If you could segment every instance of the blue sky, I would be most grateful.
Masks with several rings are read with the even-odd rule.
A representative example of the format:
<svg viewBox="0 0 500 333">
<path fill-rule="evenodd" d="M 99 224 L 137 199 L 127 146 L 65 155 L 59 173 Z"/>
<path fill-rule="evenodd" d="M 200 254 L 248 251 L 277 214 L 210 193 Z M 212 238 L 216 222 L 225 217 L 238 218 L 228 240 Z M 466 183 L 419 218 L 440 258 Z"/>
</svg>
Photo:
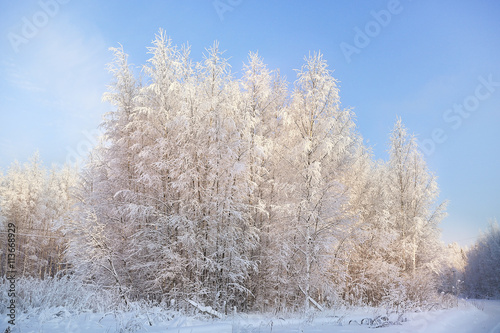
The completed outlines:
<svg viewBox="0 0 500 333">
<path fill-rule="evenodd" d="M 159 28 L 164 28 L 176 44 L 191 43 L 193 60 L 201 60 L 204 49 L 218 39 L 237 77 L 249 51 L 258 51 L 270 68 L 279 68 L 291 83 L 308 52 L 321 50 L 339 82 L 343 107 L 352 107 L 356 113 L 359 130 L 377 158 L 387 159 L 388 136 L 397 116 L 401 116 L 405 124 L 420 140 L 430 168 L 438 177 L 442 200 L 449 199 L 448 216 L 441 225 L 444 242 L 457 241 L 464 246 L 473 243 L 480 229 L 485 230 L 489 219 L 500 218 L 500 174 L 500 2 L 496 1 L 305 1 L 260 1 L 238 0 L 196 1 L 91 1 L 70 0 L 10 1 L 0 0 L 0 168 L 5 170 L 13 160 L 26 161 L 37 149 L 46 164 L 78 160 L 95 141 L 97 127 L 103 114 L 111 108 L 100 100 L 111 78 L 104 68 L 111 59 L 110 47 L 122 44 L 132 63 L 142 66 L 148 58 L 147 49 Z"/>
</svg>

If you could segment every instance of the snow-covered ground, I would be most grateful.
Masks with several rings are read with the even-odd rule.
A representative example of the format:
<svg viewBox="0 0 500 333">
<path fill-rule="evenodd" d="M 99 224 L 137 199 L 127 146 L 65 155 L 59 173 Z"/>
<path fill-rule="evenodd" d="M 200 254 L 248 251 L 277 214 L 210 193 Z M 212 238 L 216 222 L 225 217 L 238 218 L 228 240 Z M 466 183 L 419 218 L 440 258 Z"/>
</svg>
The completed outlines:
<svg viewBox="0 0 500 333">
<path fill-rule="evenodd" d="M 409 316 L 410 321 L 404 327 L 408 330 L 390 328 L 385 332 L 432 332 L 475 333 L 496 333 L 500 332 L 500 301 L 486 300 L 469 300 L 467 305 L 448 310 L 442 310 L 423 313 L 413 314 Z"/>
<path fill-rule="evenodd" d="M 268 315 L 252 315 L 238 314 L 222 320 L 211 320 L 207 321 L 168 314 L 157 308 L 146 311 L 133 311 L 125 313 L 90 313 L 72 314 L 63 308 L 55 308 L 41 312 L 36 315 L 19 315 L 17 322 L 12 332 L 49 332 L 53 333 L 68 332 L 149 332 L 153 333 L 166 332 L 189 333 L 215 332 L 219 333 L 232 332 L 268 332 L 281 333 L 294 332 L 315 333 L 338 332 L 373 332 L 374 327 L 388 319 L 390 321 L 396 321 L 398 316 L 392 315 L 387 318 L 375 320 L 370 326 L 369 322 L 379 316 L 382 310 L 366 308 L 353 310 L 333 310 L 295 317 L 279 318 Z M 500 301 L 484 300 L 475 300 L 471 301 L 463 301 L 460 306 L 452 309 L 415 313 L 409 313 L 405 315 L 406 320 L 402 323 L 377 328 L 375 332 L 387 333 L 392 332 L 450 332 L 493 333 L 500 332 Z M 7 324 L 5 315 L 0 328 L 3 333 Z"/>
</svg>

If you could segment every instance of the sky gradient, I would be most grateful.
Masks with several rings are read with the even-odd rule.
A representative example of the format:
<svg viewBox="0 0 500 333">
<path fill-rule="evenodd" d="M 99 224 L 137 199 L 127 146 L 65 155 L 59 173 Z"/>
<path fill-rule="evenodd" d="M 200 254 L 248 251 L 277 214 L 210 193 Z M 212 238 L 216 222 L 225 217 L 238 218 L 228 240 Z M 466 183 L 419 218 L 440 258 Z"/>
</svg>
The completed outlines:
<svg viewBox="0 0 500 333">
<path fill-rule="evenodd" d="M 387 159 L 389 133 L 398 115 L 418 138 L 430 169 L 437 175 L 441 193 L 440 200 L 449 200 L 448 216 L 442 223 L 443 241 L 469 245 L 474 242 L 480 229 L 485 230 L 490 219 L 500 219 L 500 30 L 500 1 L 457 1 L 260 1 L 238 0 L 194 1 L 109 1 L 49 0 L 16 2 L 0 0 L 0 169 L 5 170 L 14 160 L 25 161 L 37 150 L 46 164 L 73 162 L 82 158 L 95 141 L 102 115 L 111 108 L 100 100 L 110 79 L 105 66 L 113 58 L 108 48 L 122 44 L 132 63 L 140 67 L 148 58 L 147 49 L 160 27 L 179 45 L 190 42 L 192 59 L 199 62 L 205 49 L 217 39 L 238 78 L 249 51 L 258 51 L 270 69 L 278 69 L 291 83 L 309 51 L 321 51 L 339 82 L 342 106 L 354 108 L 358 129 L 377 159 Z"/>
</svg>

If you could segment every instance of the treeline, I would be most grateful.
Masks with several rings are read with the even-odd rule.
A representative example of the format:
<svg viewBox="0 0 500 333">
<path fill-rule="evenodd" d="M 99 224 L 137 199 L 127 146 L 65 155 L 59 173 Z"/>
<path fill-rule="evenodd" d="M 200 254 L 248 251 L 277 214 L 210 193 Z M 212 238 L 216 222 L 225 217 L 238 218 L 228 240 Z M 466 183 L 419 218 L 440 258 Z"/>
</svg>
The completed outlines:
<svg viewBox="0 0 500 333">
<path fill-rule="evenodd" d="M 467 264 L 463 270 L 464 282 L 464 291 L 467 296 L 474 298 L 493 298 L 500 299 L 500 230 L 497 221 L 491 222 L 487 231 L 481 235 L 474 245 L 467 251 Z"/>
<path fill-rule="evenodd" d="M 446 248 L 448 260 L 446 265 L 442 270 L 439 290 L 443 292 L 469 298 L 491 298 L 500 299 L 500 229 L 496 220 L 490 222 L 487 230 L 481 234 L 477 240 L 472 246 L 465 248 L 461 248 L 455 243 L 451 244 Z"/>
<path fill-rule="evenodd" d="M 108 67 L 115 78 L 104 98 L 114 106 L 102 123 L 103 141 L 91 154 L 76 179 L 68 168 L 36 178 L 30 174 L 41 174 L 36 160 L 23 169 L 15 164 L 2 179 L 0 197 L 4 221 L 14 221 L 19 227 L 19 233 L 33 233 L 52 237 L 23 239 L 18 243 L 24 275 L 45 277 L 63 269 L 86 282 L 115 289 L 124 302 L 139 299 L 182 302 L 191 299 L 223 311 L 229 308 L 264 311 L 307 308 L 316 302 L 328 306 L 341 302 L 398 307 L 423 304 L 454 284 L 450 251 L 441 243 L 438 225 L 444 214 L 444 205 L 436 202 L 438 191 L 436 179 L 428 169 L 414 138 L 398 118 L 390 135 L 389 158 L 387 162 L 375 161 L 356 129 L 353 110 L 341 108 L 338 85 L 321 54 L 307 56 L 291 91 L 279 71 L 269 70 L 257 53 L 251 53 L 239 79 L 235 78 L 217 43 L 208 49 L 202 62 L 191 61 L 189 46 L 177 47 L 161 30 L 149 50 L 150 58 L 139 76 L 135 75 L 122 48 L 113 49 L 115 59 Z M 15 180 L 18 170 L 28 177 L 20 183 Z"/>
<path fill-rule="evenodd" d="M 42 279 L 48 276 L 54 276 L 62 270 L 68 268 L 68 263 L 65 258 L 66 242 L 60 228 L 69 222 L 69 213 L 73 208 L 74 201 L 71 192 L 76 187 L 76 170 L 68 167 L 60 169 L 54 167 L 48 171 L 43 165 L 37 152 L 28 163 L 23 166 L 16 162 L 12 164 L 5 175 L 0 174 L 0 221 L 1 225 L 0 276 L 5 276 L 8 269 L 7 225 L 14 222 L 16 235 L 15 240 L 15 256 L 17 276 L 30 276 Z"/>
</svg>

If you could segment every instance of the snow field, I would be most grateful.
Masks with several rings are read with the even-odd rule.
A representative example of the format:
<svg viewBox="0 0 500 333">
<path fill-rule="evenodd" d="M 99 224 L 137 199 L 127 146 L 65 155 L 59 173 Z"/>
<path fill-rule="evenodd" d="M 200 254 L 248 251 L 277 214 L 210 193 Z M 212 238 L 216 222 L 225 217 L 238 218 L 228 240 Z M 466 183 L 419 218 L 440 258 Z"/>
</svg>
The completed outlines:
<svg viewBox="0 0 500 333">
<path fill-rule="evenodd" d="M 285 318 L 264 314 L 236 314 L 221 320 L 217 320 L 188 317 L 156 307 L 137 309 L 126 312 L 119 311 L 104 313 L 83 312 L 76 314 L 63 307 L 56 307 L 44 310 L 29 312 L 18 317 L 18 322 L 11 332 L 51 332 L 55 333 L 70 332 L 78 333 L 119 332 L 147 332 L 156 333 L 163 332 L 194 333 L 215 332 L 219 333 L 234 332 L 262 332 L 285 333 L 292 332 L 315 333 L 338 332 L 373 332 L 375 325 L 368 325 L 366 318 L 374 319 L 385 310 L 374 308 L 358 308 L 331 310 L 306 314 L 288 314 Z M 375 332 L 427 332 L 440 333 L 444 332 L 461 333 L 500 333 L 500 301 L 486 300 L 476 300 L 472 301 L 461 301 L 457 308 L 405 314 L 403 323 L 377 328 Z M 3 332 L 8 323 L 4 316 L 0 330 Z M 397 321 L 397 314 L 389 315 L 389 321 Z"/>
</svg>

